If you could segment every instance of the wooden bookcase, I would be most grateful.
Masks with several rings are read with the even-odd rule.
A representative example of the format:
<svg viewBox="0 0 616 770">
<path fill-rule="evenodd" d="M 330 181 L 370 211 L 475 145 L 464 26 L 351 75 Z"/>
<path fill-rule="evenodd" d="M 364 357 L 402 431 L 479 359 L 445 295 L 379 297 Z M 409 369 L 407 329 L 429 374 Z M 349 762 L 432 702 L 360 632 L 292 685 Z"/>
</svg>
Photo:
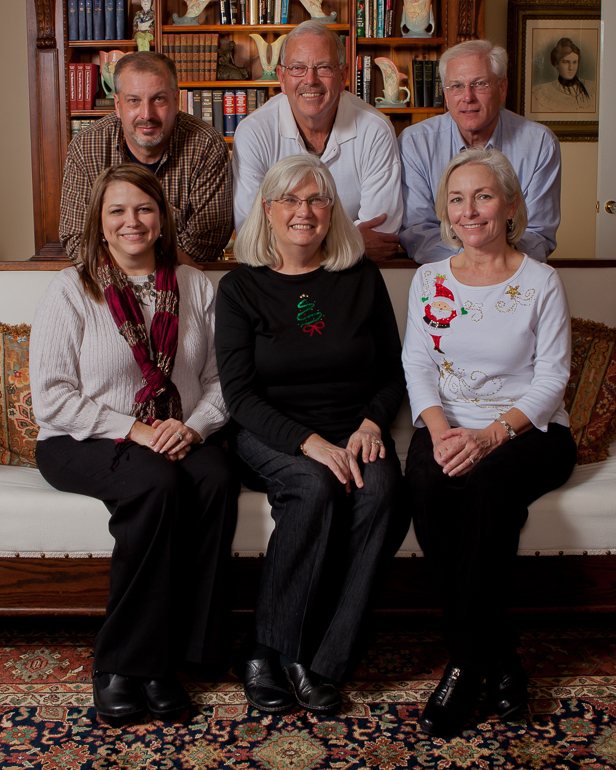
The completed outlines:
<svg viewBox="0 0 616 770">
<path fill-rule="evenodd" d="M 70 114 L 68 92 L 68 63 L 84 61 L 98 63 L 98 51 L 116 49 L 129 52 L 137 49 L 134 41 L 68 41 L 66 0 L 27 0 L 30 107 L 35 233 L 35 260 L 66 259 L 59 241 L 58 228 L 63 166 L 70 137 Z M 357 53 L 389 57 L 403 73 L 412 58 L 436 59 L 449 47 L 463 40 L 483 37 L 484 0 L 433 0 L 437 29 L 434 38 L 356 38 L 356 0 L 323 0 L 324 13 L 336 12 L 338 16 L 331 28 L 349 38 L 350 90 L 355 90 L 355 61 Z M 247 68 L 254 80 L 237 82 L 225 81 L 181 83 L 181 87 L 268 87 L 271 96 L 279 90 L 276 82 L 255 82 L 262 72 L 255 43 L 247 36 L 255 31 L 269 42 L 308 18 L 309 14 L 298 0 L 289 0 L 289 25 L 221 25 L 218 1 L 211 0 L 200 19 L 203 23 L 197 27 L 172 25 L 172 14 L 185 15 L 187 6 L 184 0 L 154 0 L 156 23 L 154 50 L 162 51 L 162 34 L 217 32 L 220 46 L 225 47 L 230 39 L 236 43 L 236 63 Z M 441 111 L 422 108 L 407 108 L 387 111 L 398 133 L 407 125 Z M 127 0 L 128 12 L 127 35 L 132 35 L 132 18 L 140 6 L 139 0 Z M 372 86 L 373 98 L 383 92 L 380 70 L 374 66 Z M 394 35 L 399 31 L 403 0 L 395 0 Z M 74 112 L 73 117 L 100 117 L 105 111 Z"/>
</svg>

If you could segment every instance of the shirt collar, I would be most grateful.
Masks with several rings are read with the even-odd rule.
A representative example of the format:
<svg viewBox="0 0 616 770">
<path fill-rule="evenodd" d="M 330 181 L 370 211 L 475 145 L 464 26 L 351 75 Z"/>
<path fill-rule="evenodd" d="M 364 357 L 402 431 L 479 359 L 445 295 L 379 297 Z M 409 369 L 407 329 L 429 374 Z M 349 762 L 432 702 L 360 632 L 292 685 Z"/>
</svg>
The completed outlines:
<svg viewBox="0 0 616 770">
<path fill-rule="evenodd" d="M 357 129 L 355 116 L 350 96 L 347 92 L 343 92 L 340 96 L 338 107 L 335 119 L 326 149 L 321 159 L 324 162 L 333 157 L 338 151 L 338 146 L 344 142 L 354 139 L 357 135 Z M 305 146 L 298 129 L 288 98 L 283 94 L 279 104 L 279 128 L 280 134 L 283 138 L 294 139 L 305 149 Z"/>
<path fill-rule="evenodd" d="M 502 114 L 499 109 L 499 118 L 492 134 L 486 145 L 486 149 L 491 147 L 500 151 L 502 147 Z M 452 157 L 467 149 L 463 138 L 456 123 L 452 120 Z"/>
</svg>

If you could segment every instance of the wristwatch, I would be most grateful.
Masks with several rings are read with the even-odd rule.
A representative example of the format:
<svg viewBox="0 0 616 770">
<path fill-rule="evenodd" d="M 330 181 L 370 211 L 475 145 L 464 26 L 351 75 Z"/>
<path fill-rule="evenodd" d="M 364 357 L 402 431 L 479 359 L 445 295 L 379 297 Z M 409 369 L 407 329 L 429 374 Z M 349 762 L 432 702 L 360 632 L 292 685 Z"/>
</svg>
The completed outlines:
<svg viewBox="0 0 616 770">
<path fill-rule="evenodd" d="M 514 439 L 518 436 L 510 424 L 503 419 L 497 418 L 495 421 L 501 424 L 506 430 L 508 434 L 510 439 Z"/>
</svg>

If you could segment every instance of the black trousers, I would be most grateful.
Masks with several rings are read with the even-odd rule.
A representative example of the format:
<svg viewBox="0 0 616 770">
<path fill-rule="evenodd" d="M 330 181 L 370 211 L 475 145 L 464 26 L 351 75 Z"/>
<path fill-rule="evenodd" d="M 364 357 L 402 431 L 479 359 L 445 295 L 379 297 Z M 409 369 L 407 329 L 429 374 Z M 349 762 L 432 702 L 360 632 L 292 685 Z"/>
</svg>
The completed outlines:
<svg viewBox="0 0 616 770">
<path fill-rule="evenodd" d="M 384 556 L 397 546 L 391 542 L 391 530 L 400 534 L 405 527 L 393 526 L 395 518 L 409 515 L 400 502 L 403 486 L 399 462 L 391 439 L 386 441 L 387 458 L 360 466 L 364 481 L 362 490 L 353 486 L 349 496 L 329 468 L 305 456 L 294 456 L 271 449 L 245 429 L 236 436 L 236 452 L 254 474 L 252 485 L 266 487 L 276 526 L 269 542 L 259 590 L 255 619 L 257 642 L 275 649 L 319 674 L 338 681 L 342 679 L 370 597 L 371 589 Z"/>
<path fill-rule="evenodd" d="M 172 672 L 179 659 L 200 663 L 209 662 L 221 642 L 220 615 L 225 603 L 224 595 L 231 544 L 236 522 L 238 488 L 226 456 L 217 446 L 207 443 L 195 446 L 182 461 L 173 462 L 145 447 L 130 443 L 113 469 L 116 446 L 113 440 L 93 439 L 78 441 L 66 436 L 51 438 L 38 443 L 36 453 L 39 469 L 46 480 L 58 490 L 82 494 L 102 500 L 110 511 L 109 529 L 115 541 L 111 562 L 110 589 L 105 621 L 95 640 L 94 651 L 94 669 L 123 675 L 160 678 Z"/>
<path fill-rule="evenodd" d="M 570 475 L 576 460 L 576 447 L 568 428 L 551 422 L 546 433 L 534 428 L 496 449 L 475 465 L 469 473 L 460 477 L 447 477 L 434 459 L 432 441 L 427 428 L 416 430 L 407 456 L 406 475 L 414 505 L 413 513 L 416 535 L 428 561 L 434 585 L 439 593 L 446 620 L 451 664 L 461 667 L 483 668 L 499 664 L 512 656 L 518 643 L 517 634 L 507 614 L 507 608 L 510 602 L 520 530 L 528 517 L 528 505 L 545 493 L 564 484 Z"/>
</svg>

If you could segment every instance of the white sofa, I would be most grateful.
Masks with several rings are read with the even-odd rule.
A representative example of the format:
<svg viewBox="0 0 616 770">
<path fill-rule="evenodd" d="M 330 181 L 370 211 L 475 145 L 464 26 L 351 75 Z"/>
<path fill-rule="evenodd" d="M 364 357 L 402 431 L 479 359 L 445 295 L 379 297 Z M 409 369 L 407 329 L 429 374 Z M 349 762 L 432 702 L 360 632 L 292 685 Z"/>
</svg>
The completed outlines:
<svg viewBox="0 0 616 770">
<path fill-rule="evenodd" d="M 0 584 L 19 572 L 19 560 L 32 566 L 32 559 L 45 559 L 49 568 L 58 560 L 108 560 L 114 543 L 107 529 L 108 513 L 103 504 L 90 498 L 56 491 L 45 482 L 36 469 L 0 465 Z M 521 536 L 519 555 L 609 556 L 616 553 L 616 441 L 609 459 L 593 465 L 577 466 L 566 485 L 535 502 Z M 616 326 L 616 309 L 612 300 L 616 269 L 564 268 L 559 270 L 567 287 L 573 314 Z M 2 269 L 0 273 L 0 321 L 12 324 L 31 323 L 37 300 L 55 275 L 55 271 L 13 270 Z M 257 557 L 264 554 L 273 525 L 265 495 L 244 489 L 240 495 L 238 524 L 232 547 L 233 554 L 239 557 Z M 408 268 L 383 270 L 403 335 L 408 291 L 414 270 Z M 413 429 L 408 403 L 401 411 L 392 429 L 398 452 L 403 463 Z M 412 526 L 399 552 L 398 557 L 422 556 Z M 616 585 L 616 575 L 609 559 L 606 590 L 611 591 Z M 28 600 L 17 600 L 12 605 L 26 612 Z M 208 274 L 216 285 L 223 272 L 213 270 Z M 0 596 L 0 613 L 10 610 Z"/>
</svg>

